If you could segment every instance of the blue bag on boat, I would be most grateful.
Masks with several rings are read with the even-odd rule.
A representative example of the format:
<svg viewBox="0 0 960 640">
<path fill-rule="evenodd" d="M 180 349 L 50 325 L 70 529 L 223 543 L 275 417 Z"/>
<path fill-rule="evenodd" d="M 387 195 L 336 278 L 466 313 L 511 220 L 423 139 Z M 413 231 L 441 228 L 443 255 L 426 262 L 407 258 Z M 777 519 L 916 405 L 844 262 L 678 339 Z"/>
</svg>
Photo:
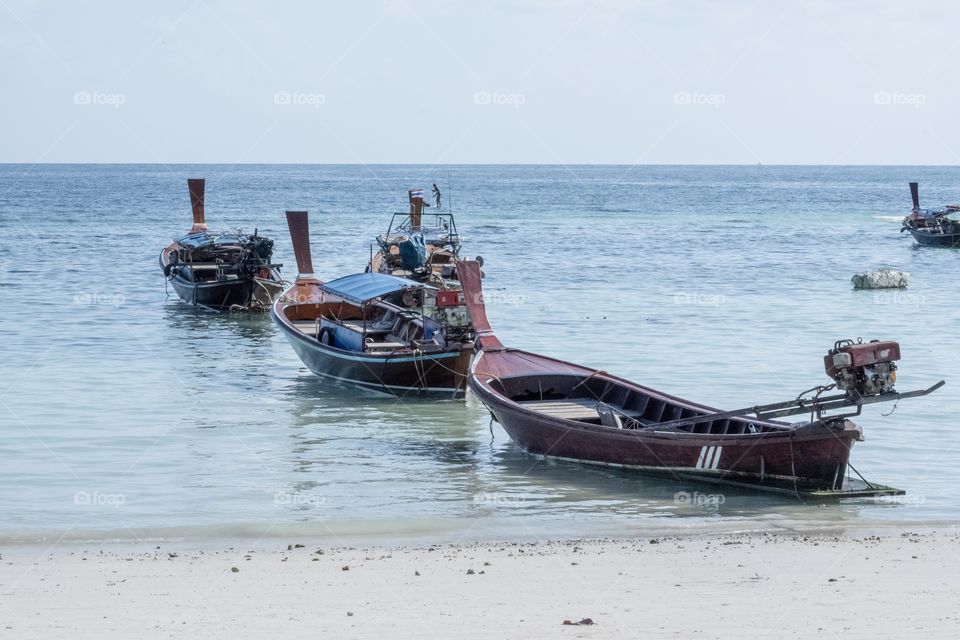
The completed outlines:
<svg viewBox="0 0 960 640">
<path fill-rule="evenodd" d="M 427 252 L 423 236 L 422 234 L 417 234 L 398 244 L 399 255 L 404 269 L 411 271 L 416 271 L 421 269 L 426 265 L 427 259 Z"/>
</svg>

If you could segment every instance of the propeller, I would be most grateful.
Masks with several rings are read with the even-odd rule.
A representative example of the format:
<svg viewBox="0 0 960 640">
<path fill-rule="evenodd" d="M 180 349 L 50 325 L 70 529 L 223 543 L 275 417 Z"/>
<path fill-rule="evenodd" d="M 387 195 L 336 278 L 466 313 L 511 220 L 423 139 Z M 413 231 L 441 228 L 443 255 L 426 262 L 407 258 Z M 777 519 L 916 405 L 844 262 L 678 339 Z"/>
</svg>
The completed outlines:
<svg viewBox="0 0 960 640">
<path fill-rule="evenodd" d="M 909 184 L 911 193 L 913 208 L 914 211 L 919 211 L 920 207 L 919 201 L 918 184 L 917 182 L 910 182 Z"/>
</svg>

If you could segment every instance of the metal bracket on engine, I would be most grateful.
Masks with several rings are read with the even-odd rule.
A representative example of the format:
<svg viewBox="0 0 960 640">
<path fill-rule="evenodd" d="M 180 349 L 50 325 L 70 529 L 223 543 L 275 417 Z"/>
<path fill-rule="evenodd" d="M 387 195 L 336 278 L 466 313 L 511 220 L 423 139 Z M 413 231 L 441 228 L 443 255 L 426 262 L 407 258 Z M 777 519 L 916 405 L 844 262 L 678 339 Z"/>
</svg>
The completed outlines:
<svg viewBox="0 0 960 640">
<path fill-rule="evenodd" d="M 876 403 L 898 401 L 904 399 L 925 396 L 935 391 L 944 385 L 945 381 L 941 380 L 928 388 L 904 393 L 893 391 L 877 395 L 852 397 L 848 394 L 840 394 L 806 400 L 802 397 L 806 392 L 799 397 L 789 401 L 754 406 L 736 410 L 712 413 L 650 425 L 648 428 L 660 430 L 682 426 L 688 426 L 721 419 L 745 417 L 754 417 L 758 420 L 768 420 L 806 413 L 810 413 L 821 419 L 826 411 L 856 406 L 856 412 L 829 416 L 836 419 L 860 415 L 863 406 Z"/>
</svg>

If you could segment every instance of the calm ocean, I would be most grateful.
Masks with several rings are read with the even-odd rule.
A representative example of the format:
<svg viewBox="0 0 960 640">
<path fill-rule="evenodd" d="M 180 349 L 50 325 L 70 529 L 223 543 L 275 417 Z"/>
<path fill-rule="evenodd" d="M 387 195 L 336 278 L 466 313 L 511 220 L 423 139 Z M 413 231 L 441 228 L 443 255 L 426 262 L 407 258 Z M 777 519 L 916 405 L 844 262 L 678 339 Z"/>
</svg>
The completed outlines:
<svg viewBox="0 0 960 640">
<path fill-rule="evenodd" d="M 603 166 L 291 166 L 0 165 L 0 337 L 0 541 L 283 537 L 302 536 L 471 539 L 623 535 L 706 530 L 943 524 L 960 520 L 960 401 L 959 251 L 917 247 L 897 222 L 911 206 L 907 181 L 919 180 L 923 205 L 960 201 L 960 168 Z M 310 210 L 315 270 L 324 279 L 363 270 L 374 235 L 384 232 L 391 212 L 405 210 L 406 188 L 439 182 L 457 218 L 467 256 L 483 255 L 491 321 L 505 343 L 610 371 L 681 397 L 726 408 L 783 400 L 827 380 L 821 358 L 837 338 L 899 339 L 903 353 L 897 387 L 909 391 L 945 378 L 947 386 L 931 397 L 870 408 L 858 419 L 867 440 L 854 446 L 851 462 L 869 479 L 907 489 L 903 500 L 816 506 L 776 497 L 647 479 L 625 472 L 539 461 L 519 451 L 477 402 L 399 400 L 319 380 L 305 369 L 267 317 L 197 312 L 166 293 L 157 253 L 191 224 L 185 178 L 207 178 L 207 221 L 214 230 L 240 227 L 272 237 L 288 278 L 296 275 L 283 209 Z M 910 288 L 891 292 L 853 292 L 849 276 L 879 266 L 910 271 Z"/>
</svg>

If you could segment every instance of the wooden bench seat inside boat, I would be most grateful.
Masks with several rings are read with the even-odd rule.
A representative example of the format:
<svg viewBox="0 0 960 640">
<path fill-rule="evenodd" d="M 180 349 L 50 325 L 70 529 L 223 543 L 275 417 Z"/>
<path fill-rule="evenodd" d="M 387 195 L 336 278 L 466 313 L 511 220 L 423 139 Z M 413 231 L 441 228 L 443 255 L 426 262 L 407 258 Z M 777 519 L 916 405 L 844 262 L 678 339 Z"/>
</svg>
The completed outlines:
<svg viewBox="0 0 960 640">
<path fill-rule="evenodd" d="M 602 404 L 599 400 L 587 398 L 577 398 L 573 399 L 551 400 L 537 400 L 523 401 L 519 403 L 526 408 L 555 417 L 580 421 L 595 420 L 599 418 L 598 405 Z M 628 416 L 638 418 L 641 414 L 637 412 L 621 412 Z"/>
<path fill-rule="evenodd" d="M 316 337 L 317 329 L 317 325 L 316 321 L 310 320 L 312 321 L 296 321 L 292 323 L 296 329 L 302 333 Z"/>
</svg>

